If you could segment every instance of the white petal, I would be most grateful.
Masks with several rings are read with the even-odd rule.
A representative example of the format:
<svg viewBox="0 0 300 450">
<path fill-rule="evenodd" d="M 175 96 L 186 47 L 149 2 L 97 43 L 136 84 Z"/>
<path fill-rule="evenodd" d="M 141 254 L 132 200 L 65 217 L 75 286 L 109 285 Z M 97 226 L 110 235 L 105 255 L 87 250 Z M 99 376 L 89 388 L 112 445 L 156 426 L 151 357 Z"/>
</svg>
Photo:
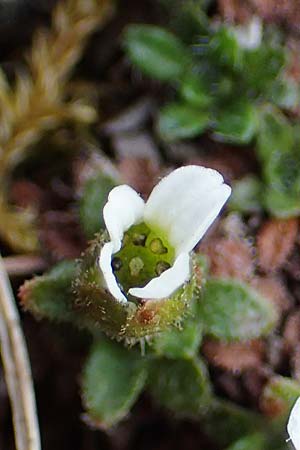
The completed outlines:
<svg viewBox="0 0 300 450">
<path fill-rule="evenodd" d="M 234 28 L 234 33 L 237 39 L 240 46 L 246 49 L 254 49 L 260 46 L 261 44 L 263 33 L 263 26 L 262 22 L 260 18 L 255 15 L 247 25 L 239 25 Z"/>
<path fill-rule="evenodd" d="M 153 229 L 162 230 L 166 235 L 169 240 L 170 244 L 174 246 L 177 255 L 191 251 L 205 233 L 217 216 L 231 193 L 231 188 L 225 184 L 222 175 L 215 170 L 197 166 L 186 166 L 176 170 L 160 181 L 153 190 L 145 206 L 144 221 Z"/>
<path fill-rule="evenodd" d="M 114 274 L 112 268 L 111 263 L 113 251 L 113 246 L 112 241 L 104 245 L 101 251 L 99 259 L 99 265 L 101 270 L 104 277 L 105 282 L 108 289 L 114 298 L 120 302 L 127 302 L 127 299 L 121 291 Z"/>
<path fill-rule="evenodd" d="M 293 408 L 291 412 L 291 413 L 287 427 L 288 432 L 291 439 L 294 445 L 296 450 L 300 450 L 300 399 L 299 397 Z"/>
<path fill-rule="evenodd" d="M 105 224 L 113 244 L 113 254 L 121 249 L 121 243 L 124 232 L 130 228 L 134 224 L 138 223 L 142 220 L 145 204 L 142 198 L 137 193 L 137 192 L 127 185 L 123 185 L 113 188 L 108 197 L 108 201 L 104 207 L 103 213 Z"/>
<path fill-rule="evenodd" d="M 176 259 L 172 267 L 164 272 L 158 277 L 152 279 L 145 287 L 141 288 L 133 288 L 129 289 L 129 294 L 140 298 L 149 299 L 160 299 L 168 297 L 187 281 L 190 277 L 190 258 L 188 253 L 181 253 Z"/>
</svg>

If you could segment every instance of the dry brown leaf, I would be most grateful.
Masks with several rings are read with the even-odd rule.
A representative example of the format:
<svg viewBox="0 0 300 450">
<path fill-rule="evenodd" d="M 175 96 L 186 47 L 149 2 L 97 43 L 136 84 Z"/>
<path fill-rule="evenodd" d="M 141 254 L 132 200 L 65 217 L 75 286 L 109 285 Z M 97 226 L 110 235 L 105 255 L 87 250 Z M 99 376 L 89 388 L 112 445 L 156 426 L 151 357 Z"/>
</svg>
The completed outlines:
<svg viewBox="0 0 300 450">
<path fill-rule="evenodd" d="M 258 258 L 260 267 L 266 272 L 272 272 L 281 269 L 286 262 L 288 257 L 291 253 L 295 245 L 298 231 L 298 220 L 294 218 L 285 220 L 275 219 L 271 219 L 265 223 L 259 231 L 257 241 Z"/>
<path fill-rule="evenodd" d="M 255 13 L 259 15 L 263 18 L 268 21 L 283 23 L 284 22 L 293 27 L 299 28 L 300 17 L 299 0 L 248 0 L 248 3 L 252 5 Z M 240 0 L 240 4 L 244 2 L 244 0 Z"/>
<path fill-rule="evenodd" d="M 211 364 L 229 371 L 236 372 L 241 372 L 251 368 L 254 368 L 261 364 L 264 357 L 265 347 L 263 340 L 255 340 L 247 342 L 224 343 L 211 339 L 207 339 L 204 343 L 202 349 L 205 356 Z"/>
<path fill-rule="evenodd" d="M 300 342 L 296 347 L 292 356 L 291 362 L 292 370 L 292 374 L 293 378 L 294 378 L 300 382 Z"/>
<path fill-rule="evenodd" d="M 259 292 L 268 300 L 274 305 L 278 313 L 279 317 L 290 309 L 293 303 L 292 297 L 289 292 L 286 288 L 284 283 L 279 277 L 271 276 L 262 276 L 260 277 L 256 277 L 251 281 L 251 285 Z"/>
<path fill-rule="evenodd" d="M 118 167 L 120 173 L 123 180 L 146 198 L 148 197 L 154 186 L 157 183 L 159 174 L 159 167 L 156 163 L 149 159 L 145 158 L 129 157 L 125 157 L 119 162 Z"/>
<path fill-rule="evenodd" d="M 243 152 L 238 151 L 238 149 L 228 145 L 218 146 L 218 145 L 214 147 L 212 152 L 197 156 L 196 158 L 189 158 L 185 163 L 193 164 L 215 169 L 222 174 L 226 181 L 229 181 L 241 178 L 245 175 L 254 170 L 256 165 L 253 149 L 247 149 Z"/>
<path fill-rule="evenodd" d="M 269 367 L 268 367 L 261 364 L 254 367 L 242 374 L 242 383 L 244 387 L 248 394 L 248 399 L 253 406 L 257 407 L 259 406 L 259 402 L 265 386 L 272 374 L 272 372 Z"/>
<path fill-rule="evenodd" d="M 38 211 L 40 206 L 44 200 L 44 194 L 41 188 L 35 183 L 31 181 L 25 179 L 21 179 L 13 182 L 11 188 L 10 196 L 10 200 L 17 206 L 22 208 L 33 207 Z"/>
<path fill-rule="evenodd" d="M 288 351 L 293 351 L 300 342 L 300 310 L 298 310 L 293 312 L 288 316 L 284 326 L 283 332 L 284 342 Z"/>
<path fill-rule="evenodd" d="M 80 256 L 85 246 L 85 242 L 81 234 L 80 228 L 75 216 L 69 212 L 57 211 L 50 211 L 41 215 L 40 226 L 40 238 L 43 250 L 49 253 L 53 260 L 59 260 L 67 258 L 76 258 Z"/>
<path fill-rule="evenodd" d="M 219 0 L 218 3 L 220 12 L 225 19 L 231 22 L 236 22 L 241 23 L 246 22 L 250 18 L 252 13 L 248 3 L 243 0 Z"/>
<path fill-rule="evenodd" d="M 199 247 L 199 252 L 203 253 L 209 258 L 210 264 L 210 274 L 217 277 L 228 277 L 237 278 L 244 281 L 248 281 L 253 277 L 255 266 L 254 264 L 253 251 L 247 241 L 241 239 L 225 238 L 213 238 L 202 243 Z"/>
<path fill-rule="evenodd" d="M 246 399 L 245 398 L 245 393 L 242 385 L 239 378 L 230 372 L 222 373 L 216 377 L 215 381 L 218 388 L 221 388 L 223 394 L 231 400 L 238 403 L 244 403 Z"/>
</svg>

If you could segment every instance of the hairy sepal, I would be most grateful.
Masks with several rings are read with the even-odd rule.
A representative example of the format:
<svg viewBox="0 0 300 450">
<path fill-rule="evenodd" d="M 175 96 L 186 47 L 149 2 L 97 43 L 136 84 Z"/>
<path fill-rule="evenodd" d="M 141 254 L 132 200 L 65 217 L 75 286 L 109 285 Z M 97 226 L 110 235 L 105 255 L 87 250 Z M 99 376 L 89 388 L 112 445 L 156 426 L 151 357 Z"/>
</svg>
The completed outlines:
<svg viewBox="0 0 300 450">
<path fill-rule="evenodd" d="M 101 250 L 108 239 L 107 232 L 97 236 L 83 255 L 78 267 L 78 272 L 73 285 L 73 290 L 75 294 L 74 307 L 77 313 L 83 317 L 83 321 L 91 327 L 95 327 L 104 332 L 109 336 L 117 340 L 124 340 L 131 344 L 142 338 L 156 334 L 165 330 L 169 327 L 180 323 L 187 313 L 201 286 L 201 277 L 197 268 L 197 259 L 192 259 L 192 278 L 168 298 L 158 299 L 137 299 L 136 303 L 131 300 L 120 302 L 113 297 L 105 285 L 103 277 L 98 264 L 98 260 Z"/>
</svg>

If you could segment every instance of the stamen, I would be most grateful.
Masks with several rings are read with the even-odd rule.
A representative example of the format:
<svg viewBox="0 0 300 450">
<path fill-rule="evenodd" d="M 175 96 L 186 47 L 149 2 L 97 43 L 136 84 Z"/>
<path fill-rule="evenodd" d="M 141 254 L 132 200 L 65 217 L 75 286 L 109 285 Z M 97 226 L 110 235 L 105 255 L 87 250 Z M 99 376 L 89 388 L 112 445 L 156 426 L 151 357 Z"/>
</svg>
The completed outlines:
<svg viewBox="0 0 300 450">
<path fill-rule="evenodd" d="M 129 267 L 131 275 L 131 276 L 135 277 L 139 276 L 140 273 L 144 266 L 144 264 L 143 260 L 139 257 L 133 257 L 129 263 Z"/>
<path fill-rule="evenodd" d="M 165 271 L 171 267 L 170 264 L 165 261 L 160 261 L 156 264 L 156 268 L 155 270 L 158 276 L 159 275 L 160 275 Z"/>
<path fill-rule="evenodd" d="M 163 244 L 160 238 L 156 238 L 152 240 L 150 244 L 150 249 L 153 253 L 158 254 L 163 254 L 167 253 L 168 250 L 167 249 Z"/>
<path fill-rule="evenodd" d="M 134 245 L 143 246 L 145 246 L 145 244 L 147 237 L 145 234 L 134 233 L 133 236 L 132 240 Z"/>
<path fill-rule="evenodd" d="M 122 265 L 122 260 L 118 257 L 114 257 L 112 260 L 112 267 L 114 271 L 117 271 L 121 269 Z"/>
</svg>

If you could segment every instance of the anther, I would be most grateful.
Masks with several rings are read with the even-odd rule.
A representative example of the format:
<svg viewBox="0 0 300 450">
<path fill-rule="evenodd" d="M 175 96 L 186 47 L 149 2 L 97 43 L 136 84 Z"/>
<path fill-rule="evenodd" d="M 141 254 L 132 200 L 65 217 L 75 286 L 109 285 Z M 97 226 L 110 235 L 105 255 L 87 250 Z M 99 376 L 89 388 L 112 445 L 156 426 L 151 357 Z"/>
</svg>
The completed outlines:
<svg viewBox="0 0 300 450">
<path fill-rule="evenodd" d="M 153 253 L 158 254 L 163 254 L 167 253 L 168 250 L 167 249 L 163 244 L 160 238 L 156 238 L 152 240 L 150 244 L 150 249 Z"/>
<path fill-rule="evenodd" d="M 165 271 L 171 267 L 170 264 L 165 261 L 160 261 L 156 264 L 156 268 L 155 270 L 157 275 L 160 275 Z"/>
<path fill-rule="evenodd" d="M 140 257 L 133 257 L 129 263 L 129 267 L 131 275 L 131 276 L 135 277 L 139 276 L 140 273 L 144 266 L 144 263 Z"/>
<path fill-rule="evenodd" d="M 134 245 L 141 246 L 145 246 L 145 244 L 147 237 L 145 234 L 134 233 L 132 239 Z"/>
<path fill-rule="evenodd" d="M 112 264 L 111 262 L 113 270 L 116 271 L 120 270 L 122 266 L 122 262 L 120 258 L 118 257 L 116 257 L 112 259 Z"/>
</svg>

